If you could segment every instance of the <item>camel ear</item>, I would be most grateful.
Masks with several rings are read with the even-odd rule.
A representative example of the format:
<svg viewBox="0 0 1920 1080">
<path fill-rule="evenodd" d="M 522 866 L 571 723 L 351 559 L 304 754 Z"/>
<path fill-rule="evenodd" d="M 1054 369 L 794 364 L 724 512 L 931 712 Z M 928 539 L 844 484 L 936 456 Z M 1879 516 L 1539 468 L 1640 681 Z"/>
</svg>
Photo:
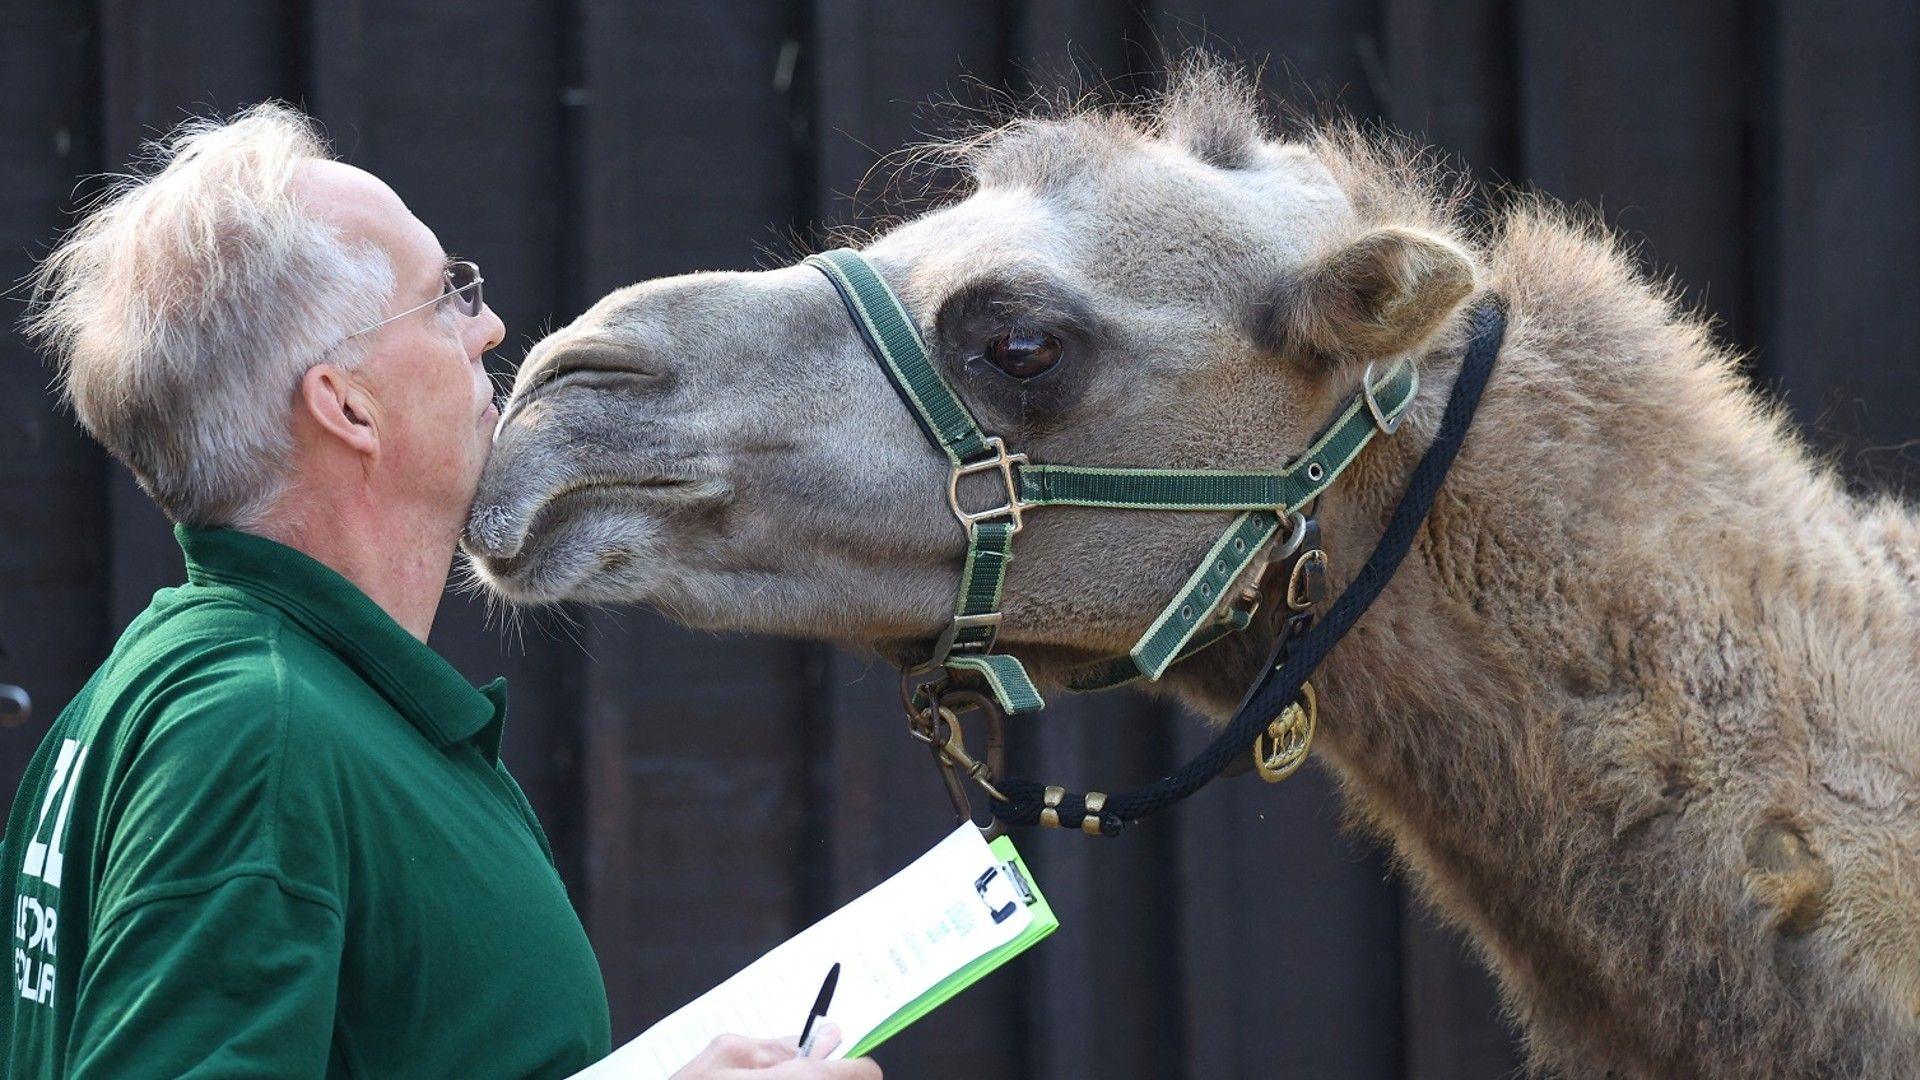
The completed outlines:
<svg viewBox="0 0 1920 1080">
<path fill-rule="evenodd" d="M 1409 228 L 1390 227 L 1377 230 L 1312 264 L 1285 286 L 1271 310 L 1270 340 L 1288 354 L 1331 366 L 1382 359 L 1413 350 L 1435 335 L 1474 289 L 1474 265 L 1466 250 L 1445 238 Z"/>
</svg>

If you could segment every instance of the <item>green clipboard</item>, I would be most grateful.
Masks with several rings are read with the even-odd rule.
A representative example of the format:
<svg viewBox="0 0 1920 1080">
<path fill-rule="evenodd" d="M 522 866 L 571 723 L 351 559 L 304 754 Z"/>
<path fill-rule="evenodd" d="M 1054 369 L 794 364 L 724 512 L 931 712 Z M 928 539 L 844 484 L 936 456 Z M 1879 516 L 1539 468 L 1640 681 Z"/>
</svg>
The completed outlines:
<svg viewBox="0 0 1920 1080">
<path fill-rule="evenodd" d="M 1028 926 L 1018 936 L 972 961 L 893 1014 L 864 1037 L 847 1053 L 847 1057 L 864 1057 L 890 1038 L 1058 929 L 1058 920 L 1009 837 L 1003 836 L 991 842 L 989 848 L 1000 862 L 1013 864 L 1021 876 L 1031 899 L 1026 906 L 1032 917 Z"/>
</svg>

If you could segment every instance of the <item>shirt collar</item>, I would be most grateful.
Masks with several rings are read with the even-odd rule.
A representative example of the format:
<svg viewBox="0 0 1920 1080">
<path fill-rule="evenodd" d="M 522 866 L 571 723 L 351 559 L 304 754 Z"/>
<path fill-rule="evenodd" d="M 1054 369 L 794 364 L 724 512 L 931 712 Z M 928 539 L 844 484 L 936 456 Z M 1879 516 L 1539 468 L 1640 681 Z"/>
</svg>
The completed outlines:
<svg viewBox="0 0 1920 1080">
<path fill-rule="evenodd" d="M 438 748 L 472 739 L 490 761 L 497 761 L 506 704 L 505 679 L 498 678 L 480 688 L 468 683 L 449 662 L 400 626 L 359 588 L 335 571 L 300 551 L 261 537 L 229 529 L 204 529 L 176 524 L 174 533 L 184 553 L 189 582 L 199 585 L 219 585 L 237 589 L 274 608 L 337 654 Z"/>
</svg>

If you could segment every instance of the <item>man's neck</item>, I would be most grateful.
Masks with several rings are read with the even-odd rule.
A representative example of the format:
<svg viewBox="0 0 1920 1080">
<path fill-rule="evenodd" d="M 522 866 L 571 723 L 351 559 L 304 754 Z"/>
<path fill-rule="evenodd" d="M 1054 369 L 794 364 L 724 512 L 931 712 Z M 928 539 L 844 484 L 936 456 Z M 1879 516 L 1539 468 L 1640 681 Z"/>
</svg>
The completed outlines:
<svg viewBox="0 0 1920 1080">
<path fill-rule="evenodd" d="M 439 527 L 414 519 L 412 515 L 383 515 L 364 512 L 361 506 L 342 506 L 326 501 L 304 502 L 296 495 L 281 502 L 283 507 L 302 507 L 275 515 L 257 529 L 261 535 L 304 553 L 336 571 L 360 589 L 402 627 L 424 643 L 428 638 L 452 563 L 459 526 Z"/>
</svg>

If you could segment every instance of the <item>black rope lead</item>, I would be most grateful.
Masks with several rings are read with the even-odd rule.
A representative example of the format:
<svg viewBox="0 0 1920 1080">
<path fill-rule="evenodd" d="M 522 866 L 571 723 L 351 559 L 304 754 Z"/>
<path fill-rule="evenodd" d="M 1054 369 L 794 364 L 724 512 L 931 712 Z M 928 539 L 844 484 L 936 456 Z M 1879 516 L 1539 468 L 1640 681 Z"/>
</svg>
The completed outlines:
<svg viewBox="0 0 1920 1080">
<path fill-rule="evenodd" d="M 1338 642 L 1379 595 L 1409 551 L 1466 436 L 1503 341 L 1507 319 L 1498 298 L 1488 296 L 1470 315 L 1471 339 L 1436 436 L 1416 468 L 1382 536 L 1360 572 L 1319 623 L 1293 642 L 1278 641 L 1264 677 L 1251 689 L 1227 726 L 1207 747 L 1179 771 L 1132 791 L 1094 799 L 1099 833 L 1114 837 L 1127 825 L 1188 796 L 1218 776 L 1236 756 L 1245 755 L 1272 718 L 1297 699 L 1304 684 Z M 1055 823 L 1067 828 L 1087 828 L 1087 796 L 1016 777 L 996 782 L 1007 800 L 989 800 L 994 817 L 1010 827 Z"/>
</svg>

